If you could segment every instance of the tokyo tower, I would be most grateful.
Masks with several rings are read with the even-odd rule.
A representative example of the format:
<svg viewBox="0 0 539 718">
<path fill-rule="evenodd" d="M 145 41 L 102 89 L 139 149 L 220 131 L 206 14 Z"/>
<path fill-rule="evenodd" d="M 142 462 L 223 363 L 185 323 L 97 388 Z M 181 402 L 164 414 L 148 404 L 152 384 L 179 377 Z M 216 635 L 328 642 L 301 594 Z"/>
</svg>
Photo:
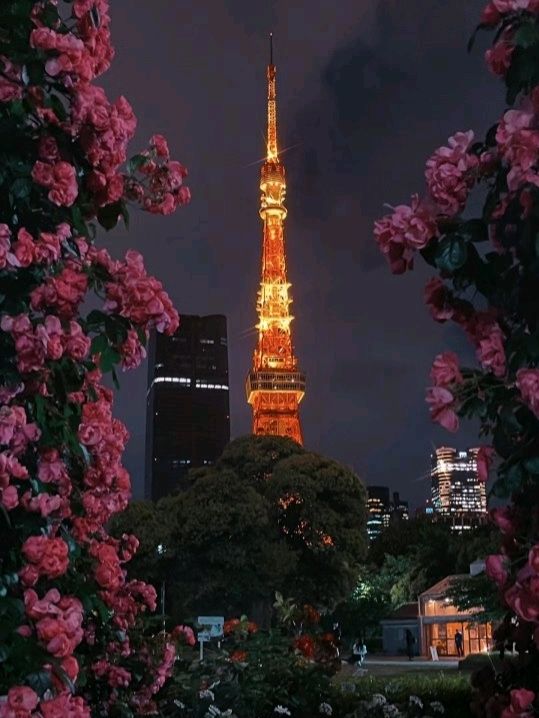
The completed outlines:
<svg viewBox="0 0 539 718">
<path fill-rule="evenodd" d="M 261 197 L 260 214 L 263 224 L 263 238 L 261 280 L 257 303 L 258 323 L 258 343 L 254 352 L 252 369 L 248 375 L 246 383 L 247 400 L 253 410 L 253 434 L 287 436 L 302 445 L 303 441 L 299 413 L 299 404 L 305 395 L 305 374 L 299 370 L 292 343 L 290 305 L 292 300 L 289 295 L 290 284 L 287 279 L 284 234 L 284 223 L 287 213 L 284 203 L 286 190 L 285 169 L 279 157 L 277 141 L 276 84 L 276 68 L 273 62 L 272 38 L 270 34 L 270 63 L 267 68 L 268 95 L 267 100 L 267 147 L 266 160 L 262 166 L 260 183 Z"/>
</svg>

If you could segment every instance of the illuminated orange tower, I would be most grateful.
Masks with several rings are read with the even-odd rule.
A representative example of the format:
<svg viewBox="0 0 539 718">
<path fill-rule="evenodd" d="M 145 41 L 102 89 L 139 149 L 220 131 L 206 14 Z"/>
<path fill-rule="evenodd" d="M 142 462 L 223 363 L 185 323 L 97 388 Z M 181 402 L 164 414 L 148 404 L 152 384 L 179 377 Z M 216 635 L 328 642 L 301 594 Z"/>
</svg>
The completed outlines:
<svg viewBox="0 0 539 718">
<path fill-rule="evenodd" d="M 258 435 L 274 435 L 290 437 L 299 443 L 303 443 L 299 412 L 299 405 L 305 393 L 305 375 L 298 368 L 292 345 L 290 303 L 289 290 L 291 285 L 287 280 L 284 235 L 284 223 L 287 213 L 284 203 L 286 190 L 285 169 L 279 158 L 277 142 L 276 85 L 276 70 L 273 60 L 272 38 L 270 34 L 270 63 L 267 69 L 268 90 L 267 111 L 267 150 L 266 159 L 262 167 L 260 184 L 261 196 L 260 216 L 263 222 L 262 274 L 257 304 L 258 322 L 258 343 L 254 353 L 252 370 L 248 374 L 246 385 L 247 400 L 253 409 L 253 434 Z"/>
</svg>

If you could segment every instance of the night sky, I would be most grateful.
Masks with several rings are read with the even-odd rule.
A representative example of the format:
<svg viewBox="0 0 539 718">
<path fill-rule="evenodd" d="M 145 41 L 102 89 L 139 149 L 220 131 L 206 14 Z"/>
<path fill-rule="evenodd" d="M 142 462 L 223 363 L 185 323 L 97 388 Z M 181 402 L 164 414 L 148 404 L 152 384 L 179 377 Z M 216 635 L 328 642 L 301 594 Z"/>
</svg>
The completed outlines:
<svg viewBox="0 0 539 718">
<path fill-rule="evenodd" d="M 301 413 L 306 446 L 354 467 L 365 483 L 388 485 L 417 506 L 428 494 L 429 455 L 433 444 L 449 443 L 463 449 L 476 441 L 473 430 L 465 428 L 455 437 L 431 425 L 423 396 L 432 359 L 440 350 L 465 348 L 457 329 L 432 323 L 421 297 L 428 272 L 420 265 L 406 277 L 392 277 L 372 238 L 372 223 L 388 204 L 407 202 L 412 191 L 423 191 L 424 160 L 455 131 L 474 129 L 480 136 L 503 110 L 503 90 L 483 66 L 481 46 L 468 56 L 465 46 L 485 0 L 205 0 L 114 1 L 112 13 L 116 60 L 103 80 L 112 99 L 124 93 L 140 119 L 133 155 L 155 131 L 167 136 L 173 155 L 188 167 L 193 202 L 168 219 L 133 212 L 129 234 L 123 229 L 110 236 L 109 247 L 116 256 L 132 246 L 145 254 L 147 269 L 161 279 L 181 314 L 225 313 L 228 317 L 232 437 L 250 432 L 251 412 L 244 395 L 244 382 L 255 344 L 255 299 L 259 278 L 262 229 L 259 214 L 259 162 L 264 153 L 267 36 L 273 30 L 277 79 L 280 148 L 291 148 L 282 156 L 287 170 L 289 214 L 286 225 L 289 279 L 292 283 L 295 350 L 309 382 Z M 123 376 L 115 410 L 132 432 L 125 462 L 133 477 L 135 497 L 143 495 L 146 366 Z"/>
</svg>

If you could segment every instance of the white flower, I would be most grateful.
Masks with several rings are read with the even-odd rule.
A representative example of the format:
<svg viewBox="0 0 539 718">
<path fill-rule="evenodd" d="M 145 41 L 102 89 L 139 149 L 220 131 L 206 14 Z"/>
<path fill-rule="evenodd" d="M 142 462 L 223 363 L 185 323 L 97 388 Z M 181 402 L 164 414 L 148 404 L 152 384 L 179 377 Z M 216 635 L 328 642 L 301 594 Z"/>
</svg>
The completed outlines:
<svg viewBox="0 0 539 718">
<path fill-rule="evenodd" d="M 373 695 L 370 702 L 372 707 L 378 707 L 383 705 L 387 703 L 387 701 L 384 695 L 380 694 L 373 694 Z"/>
<path fill-rule="evenodd" d="M 214 692 L 208 689 L 204 689 L 206 690 L 201 690 L 199 693 L 199 698 L 202 699 L 209 699 L 213 702 L 215 698 Z"/>
<path fill-rule="evenodd" d="M 401 714 L 398 708 L 393 704 L 385 704 L 382 709 L 382 711 L 384 718 L 400 718 Z"/>
<path fill-rule="evenodd" d="M 319 712 L 324 715 L 331 716 L 333 712 L 332 706 L 329 704 L 324 702 L 320 704 L 319 708 Z"/>
<path fill-rule="evenodd" d="M 216 717 L 221 715 L 221 711 L 220 710 L 217 706 L 213 704 L 209 706 L 207 711 L 205 715 L 206 718 L 216 718 Z"/>
<path fill-rule="evenodd" d="M 431 709 L 434 713 L 443 714 L 445 713 L 445 709 L 443 705 L 438 701 L 434 701 L 430 703 L 430 707 Z"/>
<path fill-rule="evenodd" d="M 279 705 L 278 705 L 274 708 L 274 712 L 280 715 L 285 715 L 290 716 L 291 714 L 290 710 L 286 707 Z"/>
<path fill-rule="evenodd" d="M 415 706 L 420 709 L 424 708 L 423 707 L 423 703 L 419 697 L 412 694 L 409 698 L 409 702 L 410 706 Z"/>
<path fill-rule="evenodd" d="M 174 700 L 174 704 L 181 710 L 185 709 L 185 704 L 179 700 Z"/>
</svg>

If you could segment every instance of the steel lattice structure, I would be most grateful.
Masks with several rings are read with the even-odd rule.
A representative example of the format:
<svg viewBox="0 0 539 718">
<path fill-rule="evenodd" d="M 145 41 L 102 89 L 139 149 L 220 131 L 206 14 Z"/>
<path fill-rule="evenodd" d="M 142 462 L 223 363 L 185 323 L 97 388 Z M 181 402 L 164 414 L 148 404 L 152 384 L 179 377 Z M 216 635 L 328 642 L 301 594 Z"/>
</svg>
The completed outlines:
<svg viewBox="0 0 539 718">
<path fill-rule="evenodd" d="M 287 213 L 284 203 L 286 190 L 285 169 L 279 157 L 277 137 L 276 86 L 276 68 L 274 64 L 270 38 L 270 63 L 267 69 L 268 90 L 267 111 L 267 150 L 266 159 L 262 167 L 260 184 L 261 196 L 260 216 L 263 222 L 262 274 L 257 304 L 258 322 L 258 343 L 254 353 L 252 370 L 248 374 L 246 385 L 247 400 L 253 409 L 253 434 L 258 435 L 270 435 L 287 436 L 302 444 L 303 440 L 299 414 L 299 404 L 305 395 L 305 374 L 299 370 L 293 350 L 291 327 L 293 317 L 290 313 L 290 284 L 287 279 L 284 233 L 284 223 Z"/>
</svg>

